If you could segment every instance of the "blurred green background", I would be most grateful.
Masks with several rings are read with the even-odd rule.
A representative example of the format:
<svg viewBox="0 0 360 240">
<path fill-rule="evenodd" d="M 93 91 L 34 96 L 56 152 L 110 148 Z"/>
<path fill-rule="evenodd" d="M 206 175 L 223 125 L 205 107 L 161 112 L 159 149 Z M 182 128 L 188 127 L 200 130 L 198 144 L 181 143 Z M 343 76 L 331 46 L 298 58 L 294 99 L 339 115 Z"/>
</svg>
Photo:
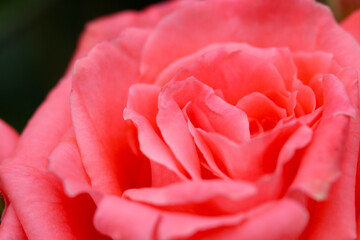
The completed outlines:
<svg viewBox="0 0 360 240">
<path fill-rule="evenodd" d="M 97 17 L 126 9 L 140 9 L 152 3 L 161 1 L 111 0 L 0 0 L 0 117 L 21 132 L 28 120 L 50 90 L 56 83 L 62 75 L 75 49 L 78 38 L 83 29 L 85 23 Z M 338 2 L 354 2 L 354 0 L 322 0 L 335 8 L 336 17 L 340 20 L 344 11 L 340 9 Z M 360 0 L 356 0 L 359 5 Z"/>
</svg>

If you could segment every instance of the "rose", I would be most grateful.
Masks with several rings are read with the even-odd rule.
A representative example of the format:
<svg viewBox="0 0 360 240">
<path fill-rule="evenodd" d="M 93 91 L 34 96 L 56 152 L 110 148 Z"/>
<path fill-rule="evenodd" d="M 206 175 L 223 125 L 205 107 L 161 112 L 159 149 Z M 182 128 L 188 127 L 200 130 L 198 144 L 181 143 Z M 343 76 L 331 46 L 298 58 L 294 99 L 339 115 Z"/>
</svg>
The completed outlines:
<svg viewBox="0 0 360 240">
<path fill-rule="evenodd" d="M 12 152 L 10 152 L 18 137 L 1 122 L 1 153 L 0 186 L 7 203 L 0 231 L 1 238 L 30 239 L 220 239 L 356 239 L 356 221 L 359 217 L 359 203 L 354 200 L 359 141 L 357 75 L 360 70 L 360 46 L 352 36 L 338 25 L 325 7 L 310 1 L 170 1 L 138 13 L 126 12 L 98 20 L 88 25 L 67 73 L 29 122 Z M 359 32 L 353 19 L 343 24 L 354 36 Z"/>
</svg>

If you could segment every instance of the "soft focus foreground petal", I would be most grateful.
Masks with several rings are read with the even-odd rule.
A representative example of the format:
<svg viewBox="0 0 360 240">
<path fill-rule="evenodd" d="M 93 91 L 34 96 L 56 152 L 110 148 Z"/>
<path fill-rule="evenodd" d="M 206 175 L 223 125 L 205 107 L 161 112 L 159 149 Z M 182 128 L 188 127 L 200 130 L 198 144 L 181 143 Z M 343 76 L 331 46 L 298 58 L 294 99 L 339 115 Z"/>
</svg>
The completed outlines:
<svg viewBox="0 0 360 240">
<path fill-rule="evenodd" d="M 29 240 L 62 239 L 103 239 L 94 229 L 91 222 L 92 216 L 95 210 L 95 205 L 91 198 L 87 195 L 83 195 L 70 199 L 64 194 L 63 188 L 58 178 L 49 172 L 22 165 L 8 165 L 0 167 L 0 182 L 1 186 L 5 191 L 6 197 L 10 200 Z"/>
<path fill-rule="evenodd" d="M 341 176 L 334 184 L 331 188 L 328 198 L 323 202 L 318 203 L 312 217 L 312 224 L 309 235 L 309 240 L 320 240 L 325 239 L 329 240 L 346 239 L 351 240 L 356 239 L 356 211 L 354 202 L 355 198 L 356 169 L 358 160 L 360 132 L 360 119 L 358 114 L 356 119 L 351 119 L 348 138 L 345 144 L 345 154 L 341 163 Z"/>
<path fill-rule="evenodd" d="M 102 233 L 110 236 L 114 239 L 179 239 L 188 237 L 199 231 L 224 226 L 232 226 L 237 224 L 244 220 L 245 216 L 241 214 L 237 215 L 220 217 L 213 217 L 199 216 L 192 214 L 177 213 L 164 211 L 134 202 L 115 197 L 109 196 L 104 198 L 95 216 L 94 222 L 97 229 Z M 137 217 L 141 214 L 141 218 Z"/>
<path fill-rule="evenodd" d="M 41 170 L 30 167 L 14 165 L 10 167 L 3 166 L 0 170 L 1 184 L 12 204 L 24 228 L 27 237 L 32 240 L 51 239 L 76 239 L 67 222 L 65 215 L 66 212 L 63 205 L 62 198 L 62 192 L 61 185 L 55 177 Z"/>
<path fill-rule="evenodd" d="M 255 201 L 249 202 L 249 198 L 257 194 L 257 189 L 253 184 L 245 182 L 235 181 L 213 180 L 205 180 L 207 181 L 185 182 L 177 183 L 161 188 L 151 188 L 131 189 L 124 192 L 123 197 L 135 201 L 151 205 L 160 207 L 163 209 L 170 209 L 173 211 L 180 210 L 178 211 L 207 215 L 214 215 L 226 213 L 234 213 L 248 208 L 255 205 Z"/>
<path fill-rule="evenodd" d="M 305 153 L 298 173 L 295 179 L 292 187 L 295 189 L 300 189 L 314 199 L 319 200 L 323 200 L 327 198 L 330 186 L 340 174 L 341 161 L 344 155 L 343 146 L 346 142 L 348 138 L 348 129 L 350 121 L 350 117 L 356 118 L 356 110 L 352 104 L 350 99 L 342 82 L 333 75 L 327 74 L 323 76 L 324 94 L 324 109 L 322 117 L 319 124 L 316 129 L 312 142 Z"/>
<path fill-rule="evenodd" d="M 335 59 L 344 65 L 350 65 L 360 70 L 360 57 L 353 52 L 360 52 L 359 48 L 354 41 L 335 21 L 329 10 L 321 5 L 309 0 L 301 1 L 283 1 L 279 0 L 273 1 L 255 1 L 248 0 L 244 1 L 195 1 L 185 7 L 179 8 L 161 21 L 149 37 L 143 52 L 141 74 L 151 82 L 158 75 L 160 71 L 177 59 L 193 53 L 199 49 L 215 42 L 246 42 L 257 47 L 287 46 L 293 51 L 312 51 L 319 48 L 325 51 L 334 53 Z"/>
<path fill-rule="evenodd" d="M 108 193 L 119 194 L 124 190 L 130 187 L 136 187 L 136 171 L 140 163 L 136 160 L 127 140 L 126 132 L 127 125 L 123 118 L 123 110 L 126 105 L 126 102 L 130 85 L 136 82 L 138 77 L 138 68 L 137 61 L 127 54 L 123 48 L 122 42 L 132 40 L 125 38 L 121 38 L 117 41 L 113 42 L 104 42 L 98 45 L 90 52 L 88 56 L 77 62 L 73 79 L 73 86 L 71 98 L 71 108 L 75 133 L 85 169 L 90 178 L 92 186 L 97 190 L 101 190 Z"/>
<path fill-rule="evenodd" d="M 270 205 L 269 207 L 255 213 L 246 221 L 238 226 L 225 228 L 219 228 L 194 235 L 192 239 L 205 239 L 209 240 L 212 239 L 223 239 L 236 240 L 240 239 L 253 240 L 274 240 L 297 239 L 306 226 L 308 219 L 308 214 L 304 208 L 294 201 L 287 199 L 283 199 Z"/>
<path fill-rule="evenodd" d="M 360 9 L 354 12 L 344 20 L 341 22 L 341 26 L 350 33 L 352 34 L 352 35 L 358 42 L 360 45 Z"/>
<path fill-rule="evenodd" d="M 201 239 L 201 236 L 208 240 L 212 235 L 214 239 L 292 239 L 299 235 L 305 226 L 308 217 L 306 211 L 296 203 L 291 200 L 286 199 L 276 202 L 270 202 L 255 209 L 249 212 L 226 216 L 208 217 L 191 214 L 177 213 L 164 211 L 115 197 L 106 197 L 101 203 L 100 207 L 95 216 L 95 225 L 98 230 L 103 233 L 110 236 L 114 239 L 188 239 L 192 237 L 195 239 Z M 136 217 L 136 212 L 141 213 L 141 218 Z M 261 229 L 266 229 L 269 231 L 259 231 L 259 225 Z M 137 229 L 143 229 L 139 232 Z"/>
<path fill-rule="evenodd" d="M 27 240 L 27 238 L 16 214 L 14 209 L 11 204 L 7 207 L 7 208 L 2 218 L 0 228 L 0 239 L 9 240 Z"/>
<path fill-rule="evenodd" d="M 16 144 L 18 139 L 18 133 L 11 127 L 2 120 L 0 118 L 0 162 L 5 158 L 9 156 L 15 147 Z"/>
</svg>

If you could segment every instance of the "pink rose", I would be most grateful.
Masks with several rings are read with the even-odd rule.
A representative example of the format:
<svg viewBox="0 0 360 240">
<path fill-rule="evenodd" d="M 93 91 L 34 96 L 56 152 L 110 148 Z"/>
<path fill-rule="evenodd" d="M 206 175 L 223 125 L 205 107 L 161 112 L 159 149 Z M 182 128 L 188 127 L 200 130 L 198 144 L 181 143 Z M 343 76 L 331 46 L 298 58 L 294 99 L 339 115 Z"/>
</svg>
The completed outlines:
<svg viewBox="0 0 360 240">
<path fill-rule="evenodd" d="M 4 123 L 0 122 L 0 189 L 7 202 L 0 229 L 0 239 L 48 240 L 53 239 L 242 239 L 246 240 L 291 239 L 331 240 L 356 239 L 359 226 L 359 177 L 358 156 L 360 133 L 358 106 L 358 76 L 360 69 L 359 11 L 343 23 L 343 27 L 337 24 L 328 8 L 311 0 L 219 0 L 195 1 L 174 1 L 156 5 L 139 12 L 124 12 L 96 20 L 87 26 L 68 71 L 37 111 L 20 137 Z"/>
</svg>

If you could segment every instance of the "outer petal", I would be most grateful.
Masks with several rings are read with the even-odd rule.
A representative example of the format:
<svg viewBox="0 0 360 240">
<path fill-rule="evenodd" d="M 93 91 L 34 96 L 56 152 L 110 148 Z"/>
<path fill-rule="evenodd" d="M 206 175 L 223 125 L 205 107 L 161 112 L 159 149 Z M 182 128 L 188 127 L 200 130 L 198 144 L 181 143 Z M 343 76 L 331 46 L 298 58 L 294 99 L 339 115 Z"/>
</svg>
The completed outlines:
<svg viewBox="0 0 360 240">
<path fill-rule="evenodd" d="M 360 48 L 355 42 L 343 29 L 338 26 L 329 10 L 311 0 L 299 1 L 268 1 L 264 0 L 260 1 L 213 1 L 197 1 L 185 7 L 178 9 L 158 23 L 156 28 L 149 38 L 144 49 L 141 69 L 143 77 L 152 82 L 160 71 L 177 59 L 188 55 L 214 42 L 246 42 L 252 45 L 261 47 L 282 46 L 287 46 L 294 51 L 308 51 L 321 50 L 334 53 L 335 58 L 341 65 L 348 65 L 360 70 Z M 178 47 L 180 42 L 182 48 Z"/>
<path fill-rule="evenodd" d="M 341 26 L 346 30 L 353 35 L 353 36 L 358 42 L 360 45 L 360 9 L 354 12 L 344 20 L 341 22 Z"/>
<path fill-rule="evenodd" d="M 15 212 L 15 211 L 11 204 L 7 207 L 5 214 L 2 218 L 2 221 L 0 227 L 0 239 L 13 240 L 26 240 L 27 238 Z"/>
<path fill-rule="evenodd" d="M 314 135 L 312 142 L 304 155 L 299 171 L 293 183 L 293 188 L 299 188 L 316 200 L 323 200 L 327 198 L 329 189 L 331 184 L 340 174 L 340 165 L 344 155 L 343 146 L 347 139 L 350 117 L 356 118 L 356 110 L 353 106 L 349 97 L 343 84 L 339 79 L 332 75 L 324 75 L 323 83 L 324 85 L 324 111 L 322 117 Z"/>
<path fill-rule="evenodd" d="M 207 232 L 205 231 L 195 235 L 189 239 L 202 239 L 206 240 L 215 239 L 213 240 L 220 239 L 239 240 L 237 239 L 256 240 L 260 239 L 269 240 L 292 239 L 297 239 L 306 226 L 308 219 L 308 213 L 297 203 L 288 199 L 284 199 L 274 203 L 268 208 L 255 214 L 244 223 L 234 227 L 220 228 Z"/>
<path fill-rule="evenodd" d="M 125 189 L 132 187 L 137 187 L 135 182 L 136 177 L 135 173 L 139 163 L 136 159 L 127 141 L 126 131 L 127 125 L 123 118 L 123 110 L 126 105 L 126 102 L 130 85 L 137 81 L 138 75 L 138 67 L 136 59 L 126 54 L 126 49 L 122 49 L 122 42 L 129 40 L 125 38 L 115 42 L 104 42 L 98 45 L 91 51 L 87 57 L 77 62 L 73 79 L 73 88 L 71 98 L 71 105 L 74 129 L 85 169 L 90 178 L 92 185 L 95 189 L 103 191 L 107 193 L 120 194 Z"/>
<path fill-rule="evenodd" d="M 314 240 L 319 240 L 326 239 L 330 240 L 345 239 L 356 239 L 356 222 L 355 195 L 356 169 L 359 151 L 360 125 L 359 114 L 357 119 L 352 119 L 351 125 L 349 129 L 349 137 L 346 142 L 346 150 L 341 166 L 341 177 L 335 182 L 330 191 L 329 197 L 326 201 L 318 203 L 315 211 L 313 215 L 311 230 L 309 235 L 309 239 Z"/>
</svg>

